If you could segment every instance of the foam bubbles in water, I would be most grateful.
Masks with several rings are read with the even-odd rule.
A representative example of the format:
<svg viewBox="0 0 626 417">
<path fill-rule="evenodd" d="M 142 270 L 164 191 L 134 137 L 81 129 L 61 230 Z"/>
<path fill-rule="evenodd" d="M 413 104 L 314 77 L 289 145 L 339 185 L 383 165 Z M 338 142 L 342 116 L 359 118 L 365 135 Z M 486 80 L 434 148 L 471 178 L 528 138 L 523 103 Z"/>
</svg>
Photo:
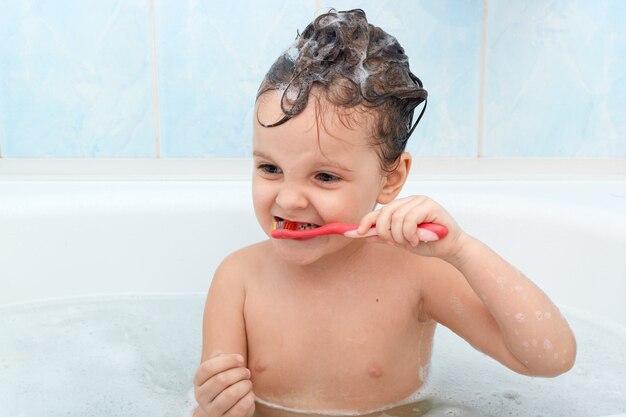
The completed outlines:
<svg viewBox="0 0 626 417">
<path fill-rule="evenodd" d="M 187 396 L 200 356 L 200 334 L 203 306 L 205 295 L 196 296 L 140 297 L 133 296 L 77 299 L 0 308 L 0 415 L 61 417 L 82 416 L 179 416 L 190 402 Z"/>
<path fill-rule="evenodd" d="M 92 417 L 129 416 L 184 416 L 193 404 L 192 379 L 198 364 L 201 340 L 200 336 L 204 294 L 183 296 L 136 296 L 77 299 L 0 308 L 0 403 L 3 416 Z M 616 414 L 625 411 L 626 327 L 585 313 L 563 310 L 578 339 L 578 358 L 573 370 L 557 378 L 531 378 L 517 374 L 472 348 L 448 329 L 441 327 L 437 330 L 432 363 L 420 376 L 429 375 L 427 384 L 406 403 L 392 409 L 371 414 L 375 416 L 437 417 L 442 416 L 555 416 L 584 417 Z M 557 353 L 548 339 L 540 343 L 545 350 L 552 346 L 550 358 Z"/>
</svg>

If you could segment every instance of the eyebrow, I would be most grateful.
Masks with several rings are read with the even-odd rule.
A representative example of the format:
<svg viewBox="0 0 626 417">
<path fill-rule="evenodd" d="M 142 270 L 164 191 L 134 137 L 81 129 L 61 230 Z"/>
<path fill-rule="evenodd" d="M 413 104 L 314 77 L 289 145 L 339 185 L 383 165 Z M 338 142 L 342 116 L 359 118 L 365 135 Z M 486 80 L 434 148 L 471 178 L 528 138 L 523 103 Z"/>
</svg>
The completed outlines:
<svg viewBox="0 0 626 417">
<path fill-rule="evenodd" d="M 325 158 L 326 163 L 327 163 L 332 166 L 348 172 L 353 172 L 353 170 L 348 168 L 343 165 L 328 158 Z M 273 159 L 262 152 L 258 151 L 254 150 L 256 151 L 253 151 L 253 157 L 261 158 L 264 159 L 269 160 L 273 160 Z"/>
<path fill-rule="evenodd" d="M 330 159 L 326 158 L 326 162 L 327 161 L 329 165 L 339 168 L 341 170 L 349 172 L 353 172 L 353 170 L 348 168 L 341 164 Z"/>
<path fill-rule="evenodd" d="M 266 159 L 271 159 L 270 157 L 263 153 L 259 151 L 253 151 L 253 156 L 256 157 Z"/>
</svg>

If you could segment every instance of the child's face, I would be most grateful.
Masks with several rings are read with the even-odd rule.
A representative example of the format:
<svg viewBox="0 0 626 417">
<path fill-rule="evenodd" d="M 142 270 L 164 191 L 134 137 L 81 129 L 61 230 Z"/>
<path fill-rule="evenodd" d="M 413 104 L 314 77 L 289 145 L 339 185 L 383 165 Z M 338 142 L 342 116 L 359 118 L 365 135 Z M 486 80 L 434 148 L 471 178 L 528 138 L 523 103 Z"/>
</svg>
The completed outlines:
<svg viewBox="0 0 626 417">
<path fill-rule="evenodd" d="M 254 165 L 253 182 L 253 201 L 257 218 L 264 231 L 269 235 L 276 218 L 320 226 L 332 222 L 358 223 L 364 215 L 374 209 L 386 179 L 381 169 L 378 155 L 368 143 L 368 114 L 359 114 L 351 120 L 351 127 L 345 126 L 337 116 L 336 109 L 327 103 L 316 121 L 316 100 L 312 96 L 304 111 L 285 123 L 276 127 L 264 128 L 254 117 L 253 140 Z M 326 255 L 335 254 L 353 244 L 354 240 L 340 236 L 323 236 L 305 240 L 273 240 L 273 244 L 282 257 L 297 264 L 310 264 Z M 258 119 L 266 124 L 282 118 L 279 95 L 270 91 L 258 99 L 257 106 Z"/>
</svg>

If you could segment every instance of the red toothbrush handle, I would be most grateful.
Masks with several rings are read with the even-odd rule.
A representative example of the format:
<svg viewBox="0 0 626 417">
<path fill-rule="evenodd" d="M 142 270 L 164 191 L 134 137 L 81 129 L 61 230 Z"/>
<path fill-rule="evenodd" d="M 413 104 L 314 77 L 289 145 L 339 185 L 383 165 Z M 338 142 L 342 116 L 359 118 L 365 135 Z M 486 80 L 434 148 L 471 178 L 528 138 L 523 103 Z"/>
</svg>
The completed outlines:
<svg viewBox="0 0 626 417">
<path fill-rule="evenodd" d="M 419 228 L 428 230 L 434 233 L 441 239 L 445 237 L 448 233 L 448 229 L 444 226 L 436 223 L 422 223 L 417 226 Z"/>
<path fill-rule="evenodd" d="M 374 225 L 367 233 L 360 235 L 355 231 L 359 228 L 359 224 L 330 223 L 318 228 L 303 230 L 277 229 L 271 230 L 271 237 L 278 239 L 299 239 L 334 234 L 344 235 L 349 237 L 356 238 L 371 236 L 376 235 L 376 230 Z M 442 225 L 434 223 L 422 223 L 416 227 L 427 230 L 435 234 L 441 239 L 447 235 L 448 231 L 446 227 Z"/>
</svg>

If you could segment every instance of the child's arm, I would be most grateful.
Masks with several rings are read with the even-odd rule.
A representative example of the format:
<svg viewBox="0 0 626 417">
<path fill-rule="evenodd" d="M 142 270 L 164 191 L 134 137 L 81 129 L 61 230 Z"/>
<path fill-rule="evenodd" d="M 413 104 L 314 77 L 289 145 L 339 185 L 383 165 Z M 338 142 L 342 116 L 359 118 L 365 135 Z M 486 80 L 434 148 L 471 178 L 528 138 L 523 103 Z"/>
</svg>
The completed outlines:
<svg viewBox="0 0 626 417">
<path fill-rule="evenodd" d="M 455 257 L 446 259 L 453 267 L 439 277 L 438 285 L 426 286 L 424 293 L 424 312 L 435 320 L 445 325 L 463 337 L 480 350 L 520 373 L 537 376 L 556 376 L 570 369 L 573 365 L 576 353 L 575 339 L 567 323 L 557 308 L 541 289 L 480 241 L 465 235 L 463 247 Z"/>
<path fill-rule="evenodd" d="M 214 276 L 206 301 L 203 324 L 203 339 L 201 363 L 194 378 L 195 394 L 199 407 L 193 415 L 197 417 L 216 417 L 226 414 L 237 417 L 250 417 L 254 412 L 254 396 L 250 379 L 250 372 L 246 367 L 247 344 L 243 309 L 245 297 L 244 288 L 237 262 L 231 256 L 222 262 Z"/>
<path fill-rule="evenodd" d="M 567 323 L 551 300 L 532 282 L 483 243 L 464 233 L 444 209 L 436 203 L 426 197 L 410 197 L 394 201 L 380 210 L 369 214 L 362 221 L 359 229 L 365 231 L 375 223 L 381 240 L 399 245 L 416 254 L 441 258 L 448 263 L 439 263 L 437 270 L 438 274 L 432 277 L 432 282 L 425 281 L 422 289 L 423 301 L 420 311 L 422 318 L 431 318 L 450 328 L 478 349 L 520 373 L 539 376 L 554 376 L 569 370 L 574 363 L 576 351 L 575 339 Z M 446 226 L 450 232 L 442 240 L 434 242 L 418 242 L 416 238 L 415 225 L 424 222 L 435 222 Z"/>
</svg>

